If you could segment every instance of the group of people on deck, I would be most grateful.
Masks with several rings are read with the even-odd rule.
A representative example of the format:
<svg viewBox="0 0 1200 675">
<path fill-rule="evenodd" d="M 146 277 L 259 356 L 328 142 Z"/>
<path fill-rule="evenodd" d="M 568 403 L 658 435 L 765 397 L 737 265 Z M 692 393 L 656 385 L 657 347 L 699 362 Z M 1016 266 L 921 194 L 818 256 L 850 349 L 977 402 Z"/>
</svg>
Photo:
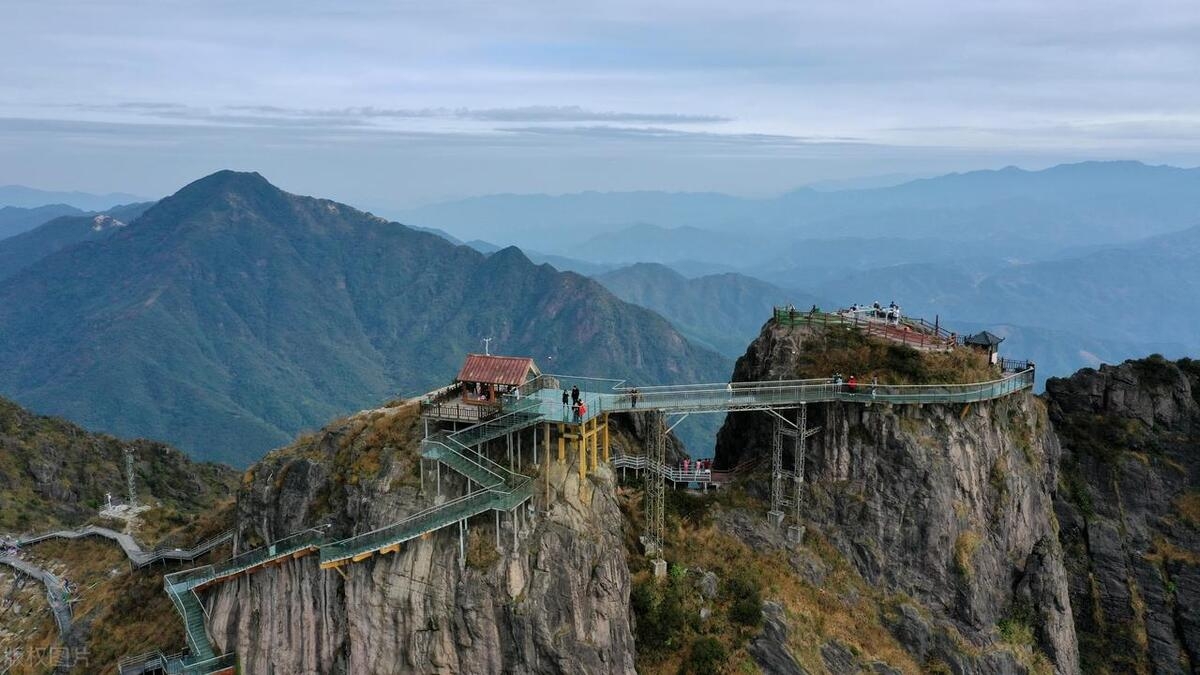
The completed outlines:
<svg viewBox="0 0 1200 675">
<path fill-rule="evenodd" d="M 868 317 L 883 319 L 892 324 L 897 325 L 900 323 L 902 316 L 901 308 L 893 301 L 889 303 L 888 307 L 884 307 L 877 301 L 870 306 L 854 304 L 845 312 L 851 315 L 855 315 L 861 313 L 867 313 Z"/>
<path fill-rule="evenodd" d="M 841 373 L 835 373 L 832 377 L 833 383 L 837 391 L 844 391 L 851 394 L 859 393 L 860 388 L 860 384 L 855 375 L 851 374 L 846 380 Z M 878 384 L 878 378 L 873 376 L 869 388 L 869 392 L 874 398 Z"/>
<path fill-rule="evenodd" d="M 569 403 L 572 410 L 574 421 L 578 422 L 585 418 L 587 413 L 587 407 L 577 385 L 569 391 L 564 389 L 562 393 L 562 404 L 565 410 Z"/>
<path fill-rule="evenodd" d="M 682 462 L 682 467 L 684 474 L 693 471 L 699 473 L 711 473 L 712 459 L 703 459 L 693 460 L 685 458 Z"/>
</svg>

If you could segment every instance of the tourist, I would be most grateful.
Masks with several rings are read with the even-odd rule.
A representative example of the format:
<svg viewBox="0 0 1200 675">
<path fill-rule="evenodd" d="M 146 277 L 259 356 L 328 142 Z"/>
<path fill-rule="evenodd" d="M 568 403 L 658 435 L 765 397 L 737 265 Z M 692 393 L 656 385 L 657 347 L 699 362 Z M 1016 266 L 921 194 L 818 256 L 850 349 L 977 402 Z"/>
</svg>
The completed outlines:
<svg viewBox="0 0 1200 675">
<path fill-rule="evenodd" d="M 587 407 L 582 398 L 579 403 L 578 412 L 579 416 L 581 420 L 585 418 L 587 413 Z"/>
<path fill-rule="evenodd" d="M 630 394 L 631 408 L 636 408 L 639 396 L 639 391 L 637 388 L 633 388 Z"/>
<path fill-rule="evenodd" d="M 572 387 L 571 394 L 571 399 L 573 403 L 578 404 L 580 400 L 580 391 L 577 385 Z"/>
<path fill-rule="evenodd" d="M 565 388 L 562 392 L 562 397 L 561 397 L 564 410 L 568 404 L 569 398 L 569 394 Z"/>
<path fill-rule="evenodd" d="M 857 384 L 856 377 L 852 374 L 849 378 L 847 385 L 847 388 L 850 393 L 855 393 Z"/>
</svg>

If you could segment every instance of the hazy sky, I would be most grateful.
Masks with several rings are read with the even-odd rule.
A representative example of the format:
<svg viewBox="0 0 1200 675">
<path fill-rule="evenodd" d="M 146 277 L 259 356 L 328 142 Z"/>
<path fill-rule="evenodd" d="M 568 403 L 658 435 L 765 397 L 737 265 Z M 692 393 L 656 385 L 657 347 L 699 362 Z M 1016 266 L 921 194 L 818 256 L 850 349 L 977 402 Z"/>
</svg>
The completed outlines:
<svg viewBox="0 0 1200 675">
<path fill-rule="evenodd" d="M 715 190 L 744 194 L 770 194 L 817 180 L 899 173 L 918 175 L 1015 163 L 1032 168 L 1085 158 L 1124 158 L 1188 165 L 1200 164 L 1200 2 L 1188 1 L 804 2 L 789 0 L 535 2 L 216 0 L 183 1 L 5 0 L 0 25 L 0 181 L 50 189 L 119 190 L 157 197 L 218 168 L 255 169 L 288 190 L 332 197 L 379 210 L 480 193 L 636 189 Z"/>
</svg>

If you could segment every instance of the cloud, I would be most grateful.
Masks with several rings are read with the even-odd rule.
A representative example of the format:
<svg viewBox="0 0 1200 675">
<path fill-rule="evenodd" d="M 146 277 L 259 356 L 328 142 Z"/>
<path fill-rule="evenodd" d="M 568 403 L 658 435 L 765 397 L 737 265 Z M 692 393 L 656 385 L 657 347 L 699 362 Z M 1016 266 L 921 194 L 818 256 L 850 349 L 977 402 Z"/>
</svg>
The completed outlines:
<svg viewBox="0 0 1200 675">
<path fill-rule="evenodd" d="M 438 120 L 476 122 L 545 124 L 591 122 L 691 125 L 729 123 L 730 118 L 715 115 L 684 113 L 654 113 L 589 110 L 580 106 L 527 106 L 508 108 L 381 108 L 369 106 L 332 108 L 291 108 L 273 105 L 231 105 L 215 107 L 191 106 L 180 103 L 130 101 L 110 104 L 67 104 L 58 107 L 86 112 L 131 114 L 139 117 L 207 123 L 220 125 L 275 126 L 315 126 L 359 127 L 383 121 Z"/>
<path fill-rule="evenodd" d="M 800 145 L 834 143 L 862 143 L 863 139 L 851 137 L 800 136 L 777 134 L 700 132 L 657 127 L 636 127 L 601 125 L 588 126 L 546 127 L 542 126 L 502 127 L 498 130 L 514 133 L 612 140 L 656 140 L 758 145 Z"/>
</svg>

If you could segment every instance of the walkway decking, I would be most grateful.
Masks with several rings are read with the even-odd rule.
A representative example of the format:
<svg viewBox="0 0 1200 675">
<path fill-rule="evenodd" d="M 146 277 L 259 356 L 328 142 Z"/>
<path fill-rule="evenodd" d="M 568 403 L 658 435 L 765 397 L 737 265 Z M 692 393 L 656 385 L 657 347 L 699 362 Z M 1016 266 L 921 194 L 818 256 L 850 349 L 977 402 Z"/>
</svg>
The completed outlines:
<svg viewBox="0 0 1200 675">
<path fill-rule="evenodd" d="M 70 605 L 66 598 L 65 583 L 52 573 L 22 559 L 9 556 L 0 556 L 0 564 L 10 567 L 27 576 L 40 582 L 45 586 L 47 597 L 60 633 L 65 634 L 70 628 L 72 616 Z"/>
<path fill-rule="evenodd" d="M 206 554 L 232 538 L 232 531 L 226 531 L 189 549 L 169 548 L 162 548 L 149 551 L 144 550 L 130 535 L 102 527 L 89 525 L 75 530 L 58 530 L 36 535 L 19 538 L 16 543 L 21 546 L 27 546 L 54 538 L 66 539 L 70 540 L 93 536 L 107 538 L 117 543 L 135 567 L 144 567 L 157 562 L 169 560 L 180 561 L 191 561 Z"/>
</svg>

